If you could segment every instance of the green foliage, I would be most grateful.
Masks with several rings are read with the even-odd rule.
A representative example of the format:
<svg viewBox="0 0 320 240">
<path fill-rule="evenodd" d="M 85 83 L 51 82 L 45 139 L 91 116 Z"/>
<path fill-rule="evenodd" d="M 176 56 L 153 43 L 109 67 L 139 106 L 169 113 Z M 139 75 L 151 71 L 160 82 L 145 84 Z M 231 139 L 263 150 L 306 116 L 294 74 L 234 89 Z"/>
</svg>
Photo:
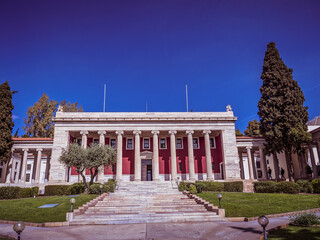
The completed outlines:
<svg viewBox="0 0 320 240">
<path fill-rule="evenodd" d="M 300 192 L 307 193 L 313 193 L 313 188 L 312 183 L 307 180 L 298 180 L 296 183 L 298 184 L 300 188 Z"/>
<path fill-rule="evenodd" d="M 70 194 L 68 192 L 69 185 L 49 185 L 45 186 L 45 191 L 44 195 L 47 196 L 59 196 L 66 195 Z"/>
<path fill-rule="evenodd" d="M 224 191 L 227 192 L 243 192 L 243 182 L 241 181 L 237 181 L 233 182 L 225 182 L 224 185 Z"/>
<path fill-rule="evenodd" d="M 73 184 L 69 186 L 68 185 L 67 192 L 66 194 L 73 195 L 80 194 L 84 192 L 85 190 L 84 184 L 82 183 L 75 183 Z"/>
<path fill-rule="evenodd" d="M 28 188 L 12 187 L 0 187 L 0 199 L 12 199 L 23 198 L 27 198 L 35 196 L 37 197 L 38 195 L 39 187 Z"/>
<path fill-rule="evenodd" d="M 193 194 L 197 194 L 197 190 L 195 185 L 192 184 L 191 186 L 190 184 L 189 191 L 192 195 Z"/>
<path fill-rule="evenodd" d="M 178 187 L 179 191 L 183 191 L 188 190 L 186 182 L 182 181 L 180 182 Z"/>
<path fill-rule="evenodd" d="M 11 156 L 11 149 L 13 144 L 12 141 L 12 132 L 14 125 L 14 123 L 12 119 L 12 111 L 14 107 L 12 103 L 12 94 L 16 92 L 12 92 L 9 85 L 8 81 L 7 81 L 0 85 L 0 162 L 5 162 L 9 160 Z"/>
<path fill-rule="evenodd" d="M 248 125 L 245 131 L 244 132 L 246 136 L 253 137 L 259 137 L 261 136 L 259 128 L 259 123 L 256 119 L 252 121 L 250 121 L 249 120 Z"/>
<path fill-rule="evenodd" d="M 265 181 L 261 182 L 254 182 L 254 192 L 257 193 L 276 193 L 278 192 L 277 183 L 272 181 Z"/>
<path fill-rule="evenodd" d="M 100 185 L 102 185 L 102 190 L 101 188 L 102 193 L 110 192 L 114 192 L 115 186 L 115 181 L 109 180 L 108 182 L 103 184 L 95 183 L 90 186 L 88 190 L 89 194 L 100 194 Z"/>
<path fill-rule="evenodd" d="M 300 186 L 296 183 L 292 182 L 282 181 L 283 182 L 278 182 L 277 185 L 277 191 L 281 193 L 283 193 L 296 194 L 300 192 Z"/>
<path fill-rule="evenodd" d="M 290 180 L 292 175 L 291 168 L 292 162 L 291 153 L 301 151 L 302 144 L 310 141 L 311 137 L 307 130 L 306 124 L 308 120 L 308 116 L 307 107 L 303 106 L 305 99 L 302 91 L 297 82 L 293 79 L 292 74 L 293 71 L 286 66 L 280 57 L 278 50 L 276 48 L 275 43 L 272 42 L 268 44 L 264 60 L 263 71 L 261 77 L 263 81 L 262 87 L 260 88 L 261 96 L 258 105 L 259 110 L 258 114 L 260 119 L 260 132 L 263 136 L 267 144 L 265 146 L 268 153 L 281 152 L 286 152 L 288 169 L 290 169 L 289 176 Z"/>
<path fill-rule="evenodd" d="M 53 119 L 54 115 L 57 111 L 57 107 L 59 102 L 48 98 L 48 96 L 45 92 L 41 97 L 38 102 L 37 102 L 32 106 L 28 108 L 27 113 L 27 118 L 24 119 L 25 126 L 23 128 L 26 133 L 26 136 L 31 137 L 48 137 L 52 138 L 54 131 L 52 119 Z M 73 103 L 67 102 L 64 100 L 60 103 L 64 111 L 69 112 L 83 112 L 82 106 L 78 107 L 78 103 Z"/>
<path fill-rule="evenodd" d="M 290 223 L 295 225 L 302 226 L 308 226 L 320 224 L 319 219 L 315 213 L 302 213 L 294 216 L 292 216 L 290 218 Z"/>
<path fill-rule="evenodd" d="M 239 130 L 241 129 L 236 129 L 235 133 L 237 137 L 238 136 L 244 136 L 244 134 Z"/>
<path fill-rule="evenodd" d="M 317 179 L 313 179 L 311 183 L 312 183 L 314 193 L 320 193 L 320 179 L 319 178 Z"/>
</svg>

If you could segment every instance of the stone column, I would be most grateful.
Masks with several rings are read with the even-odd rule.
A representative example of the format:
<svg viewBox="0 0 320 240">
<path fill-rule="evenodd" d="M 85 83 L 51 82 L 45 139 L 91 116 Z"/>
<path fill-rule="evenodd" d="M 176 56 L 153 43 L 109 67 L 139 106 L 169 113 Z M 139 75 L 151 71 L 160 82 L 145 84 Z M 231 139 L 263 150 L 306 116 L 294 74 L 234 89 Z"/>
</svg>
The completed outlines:
<svg viewBox="0 0 320 240">
<path fill-rule="evenodd" d="M 23 183 L 25 183 L 26 179 L 26 169 L 27 163 L 28 153 L 29 149 L 22 149 L 23 153 L 22 169 L 21 172 L 21 178 L 20 182 Z"/>
<path fill-rule="evenodd" d="M 100 146 L 104 146 L 105 144 L 105 137 L 106 131 L 98 131 L 99 137 L 100 135 L 99 140 L 99 144 Z"/>
<path fill-rule="evenodd" d="M 46 154 L 47 156 L 46 164 L 45 177 L 45 181 L 46 183 L 49 179 L 49 174 L 51 159 L 51 154 L 50 153 Z"/>
<path fill-rule="evenodd" d="M 82 134 L 82 145 L 81 146 L 86 149 L 87 147 L 87 139 L 88 131 L 86 131 L 82 130 L 83 131 L 80 131 L 81 136 Z"/>
<path fill-rule="evenodd" d="M 175 133 L 176 135 L 177 131 L 169 131 L 170 137 L 170 142 L 171 160 L 171 179 L 175 180 L 176 178 L 177 180 L 177 170 L 176 153 L 176 144 Z"/>
<path fill-rule="evenodd" d="M 158 131 L 151 131 L 151 132 L 153 136 L 153 152 L 152 169 L 152 180 L 155 181 L 160 181 L 159 172 L 159 147 L 158 136 L 160 132 Z"/>
<path fill-rule="evenodd" d="M 11 157 L 7 167 L 6 179 L 6 183 L 10 183 L 13 182 L 14 170 L 14 158 L 13 153 L 14 155 L 14 150 L 12 147 L 11 152 Z"/>
<path fill-rule="evenodd" d="M 262 178 L 263 180 L 267 180 L 267 167 L 266 160 L 263 150 L 263 146 L 259 146 L 260 160 L 261 167 L 262 171 Z"/>
<path fill-rule="evenodd" d="M 37 153 L 36 169 L 35 179 L 35 183 L 39 183 L 40 181 L 41 164 L 42 154 L 43 149 L 36 149 Z"/>
<path fill-rule="evenodd" d="M 117 156 L 116 173 L 116 180 L 118 181 L 122 181 L 122 135 L 125 133 L 122 131 L 118 131 L 114 132 L 117 134 Z"/>
<path fill-rule="evenodd" d="M 105 144 L 105 137 L 106 131 L 98 131 L 99 137 L 100 135 L 99 140 L 99 144 L 100 146 L 104 146 Z M 104 166 L 103 166 L 99 169 L 98 176 L 98 182 L 103 183 L 104 181 Z"/>
<path fill-rule="evenodd" d="M 141 166 L 140 149 L 140 137 L 141 131 L 136 131 L 138 130 L 132 132 L 135 136 L 135 169 L 135 173 L 134 180 L 137 181 L 141 181 Z"/>
<path fill-rule="evenodd" d="M 317 178 L 318 176 L 317 166 L 315 162 L 315 158 L 312 145 L 309 144 L 308 146 L 310 154 L 312 167 L 313 174 L 313 178 Z"/>
<path fill-rule="evenodd" d="M 246 147 L 247 151 L 248 160 L 249 172 L 249 178 L 250 180 L 254 179 L 253 171 L 252 160 L 251 151 L 252 147 Z"/>
<path fill-rule="evenodd" d="M 244 168 L 243 162 L 243 158 L 241 149 L 238 150 L 239 155 L 240 169 L 240 173 L 241 179 L 245 179 Z"/>
<path fill-rule="evenodd" d="M 189 169 L 189 179 L 190 181 L 194 181 L 196 180 L 195 175 L 194 156 L 193 147 L 193 138 L 192 134 L 195 132 L 191 130 L 187 130 L 189 131 L 186 131 L 188 142 L 188 151 Z"/>
<path fill-rule="evenodd" d="M 205 146 L 206 163 L 207 173 L 207 180 L 209 180 L 210 181 L 214 179 L 213 177 L 212 170 L 211 153 L 210 143 L 210 139 L 209 134 L 212 132 L 209 130 L 204 130 L 203 133 L 204 134 Z"/>
</svg>

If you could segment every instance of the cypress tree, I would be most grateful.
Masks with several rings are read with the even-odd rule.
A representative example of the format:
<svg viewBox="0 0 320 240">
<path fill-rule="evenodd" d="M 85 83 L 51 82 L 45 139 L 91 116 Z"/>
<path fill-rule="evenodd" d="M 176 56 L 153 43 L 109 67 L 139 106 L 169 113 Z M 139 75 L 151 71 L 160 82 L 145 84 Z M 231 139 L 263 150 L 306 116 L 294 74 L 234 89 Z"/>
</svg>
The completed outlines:
<svg viewBox="0 0 320 240">
<path fill-rule="evenodd" d="M 8 81 L 7 81 L 0 85 L 0 162 L 5 162 L 9 160 L 11 156 L 11 149 L 13 144 L 12 141 L 12 132 L 14 125 L 14 123 L 12 119 L 12 111 L 14 107 L 12 103 L 12 94 L 15 93 L 10 90 L 10 87 Z"/>
<path fill-rule="evenodd" d="M 259 110 L 258 114 L 260 118 L 260 132 L 265 139 L 267 152 L 272 154 L 283 152 L 285 153 L 288 170 L 289 179 L 291 180 L 293 171 L 292 166 L 292 161 L 291 157 L 292 153 L 299 152 L 302 150 L 301 145 L 311 140 L 311 136 L 307 131 L 307 126 L 308 116 L 307 107 L 303 106 L 305 99 L 302 91 L 297 82 L 292 77 L 293 70 L 287 67 L 281 58 L 274 42 L 270 42 L 267 46 L 267 50 L 265 54 L 263 70 L 261 77 L 263 81 L 262 87 L 260 88 L 261 96 L 258 105 Z M 276 170 L 276 177 L 279 176 L 277 168 Z"/>
<path fill-rule="evenodd" d="M 253 137 L 259 137 L 261 136 L 259 128 L 259 123 L 256 119 L 252 121 L 250 121 L 249 120 L 248 125 L 245 131 L 244 132 L 246 136 Z"/>
</svg>

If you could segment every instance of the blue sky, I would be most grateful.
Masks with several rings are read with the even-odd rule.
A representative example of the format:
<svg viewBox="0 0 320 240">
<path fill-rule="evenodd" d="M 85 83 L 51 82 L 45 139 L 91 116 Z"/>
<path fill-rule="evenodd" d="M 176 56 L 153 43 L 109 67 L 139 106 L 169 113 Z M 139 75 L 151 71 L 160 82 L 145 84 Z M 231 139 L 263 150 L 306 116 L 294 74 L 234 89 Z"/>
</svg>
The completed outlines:
<svg viewBox="0 0 320 240">
<path fill-rule="evenodd" d="M 262 83 L 260 78 L 267 42 L 275 41 L 282 58 L 287 66 L 293 68 L 293 75 L 304 92 L 310 119 L 320 114 L 319 110 L 320 94 L 320 1 L 274 0 L 232 1 L 144 0 L 86 1 L 76 0 L 32 1 L 17 1 L 0 1 L 0 83 L 8 80 L 12 90 L 19 91 L 13 97 L 15 129 L 20 128 L 19 135 L 23 134 L 22 127 L 27 108 L 35 103 L 45 91 L 51 99 L 77 102 L 82 105 L 85 111 L 103 111 L 103 84 L 107 83 L 107 111 L 145 111 L 147 101 L 149 111 L 175 111 L 179 112 L 186 111 L 185 94 L 185 85 L 188 84 L 189 94 L 189 110 L 200 111 L 225 111 L 226 105 L 230 104 L 238 118 L 235 126 L 243 131 L 249 121 L 257 118 L 257 104 L 260 97 L 259 89 Z"/>
</svg>

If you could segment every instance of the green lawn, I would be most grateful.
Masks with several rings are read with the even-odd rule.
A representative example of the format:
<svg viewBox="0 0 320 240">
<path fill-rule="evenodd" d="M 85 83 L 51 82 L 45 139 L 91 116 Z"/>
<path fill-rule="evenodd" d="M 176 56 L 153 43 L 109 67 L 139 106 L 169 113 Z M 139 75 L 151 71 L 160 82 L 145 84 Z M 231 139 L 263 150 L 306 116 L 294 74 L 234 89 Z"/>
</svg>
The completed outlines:
<svg viewBox="0 0 320 240">
<path fill-rule="evenodd" d="M 291 240 L 295 239 L 304 240 L 320 240 L 320 227 L 299 227 L 289 226 L 289 227 L 271 232 L 268 236 L 268 239 L 277 240 Z"/>
<path fill-rule="evenodd" d="M 31 222 L 35 223 L 50 222 L 59 222 L 66 221 L 66 212 L 70 211 L 70 197 L 66 196 L 52 196 L 50 197 L 45 197 L 31 198 L 10 200 L 6 200 L 0 201 L 0 220 L 6 220 Z M 86 195 L 84 194 L 77 197 L 73 197 L 76 199 L 76 203 L 74 204 L 74 208 L 77 208 L 87 202 L 98 196 L 96 195 Z M 60 204 L 53 208 L 37 208 L 41 206 L 45 204 Z"/>
<path fill-rule="evenodd" d="M 226 217 L 256 217 L 256 216 L 272 214 L 289 212 L 301 210 L 316 208 L 320 207 L 319 204 L 320 195 L 310 195 L 288 194 L 275 194 L 267 193 L 269 194 L 259 193 L 234 193 L 222 192 L 222 208 L 224 208 L 226 212 Z M 201 196 L 200 197 L 212 203 L 216 206 L 218 206 L 217 192 L 204 192 L 197 195 Z"/>
</svg>

